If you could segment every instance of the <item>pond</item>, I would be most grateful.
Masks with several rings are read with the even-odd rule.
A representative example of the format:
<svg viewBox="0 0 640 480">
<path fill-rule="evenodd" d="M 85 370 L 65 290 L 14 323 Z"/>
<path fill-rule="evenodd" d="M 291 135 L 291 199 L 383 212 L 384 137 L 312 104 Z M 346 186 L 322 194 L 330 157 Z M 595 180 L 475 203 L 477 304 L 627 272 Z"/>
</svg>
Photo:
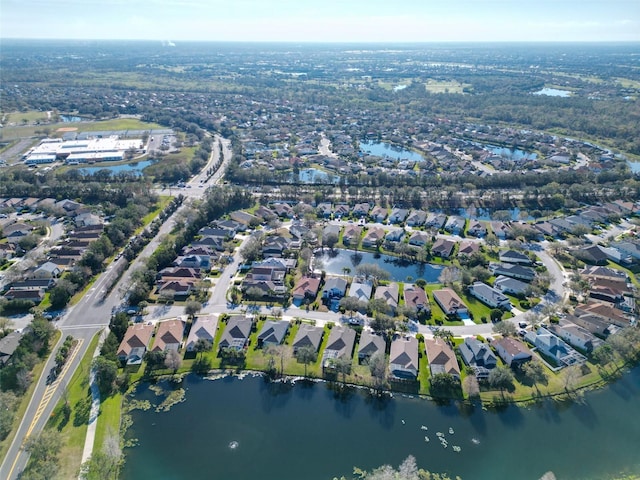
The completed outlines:
<svg viewBox="0 0 640 480">
<path fill-rule="evenodd" d="M 511 160 L 516 160 L 514 161 L 525 159 L 537 159 L 537 154 L 532 152 L 528 152 L 515 148 L 509 148 L 489 145 L 485 147 L 487 148 L 495 155 Z"/>
<path fill-rule="evenodd" d="M 142 175 L 142 170 L 155 162 L 151 160 L 145 160 L 145 161 L 123 164 L 108 166 L 104 166 L 84 167 L 78 170 L 85 175 L 92 175 L 99 171 L 104 170 L 108 171 L 112 174 L 123 173 L 134 173 L 138 175 Z"/>
<path fill-rule="evenodd" d="M 397 160 L 407 160 L 421 162 L 425 160 L 423 156 L 414 151 L 405 149 L 388 143 L 369 141 L 364 141 L 360 143 L 360 151 L 367 154 L 381 157 L 385 157 Z"/>
<path fill-rule="evenodd" d="M 186 401 L 173 406 L 169 412 L 157 413 L 152 409 L 132 412 L 133 424 L 126 437 L 138 439 L 138 446 L 126 450 L 127 459 L 121 476 L 124 480 L 147 479 L 166 480 L 203 479 L 327 480 L 352 473 L 354 465 L 368 470 L 385 463 L 397 466 L 408 455 L 414 455 L 419 466 L 434 472 L 446 472 L 466 480 L 524 479 L 537 480 L 547 471 L 553 471 L 559 480 L 599 480 L 622 474 L 640 474 L 640 401 L 640 370 L 639 366 L 607 389 L 587 394 L 583 403 L 555 403 L 550 401 L 528 408 L 509 406 L 499 411 L 487 411 L 478 406 L 438 405 L 431 401 L 396 394 L 393 399 L 378 400 L 358 390 L 338 397 L 326 384 L 271 384 L 260 378 L 204 380 L 188 375 L 181 385 L 186 391 Z M 159 403 L 158 397 L 143 383 L 134 398 Z M 438 432 L 448 442 L 446 449 L 439 440 Z"/>
<path fill-rule="evenodd" d="M 571 91 L 559 89 L 551 88 L 542 88 L 542 89 L 532 93 L 535 95 L 541 95 L 559 97 L 565 97 L 563 98 L 569 97 L 573 94 Z"/>
<path fill-rule="evenodd" d="M 319 183 L 324 184 L 338 184 L 340 180 L 339 176 L 331 174 L 315 168 L 309 168 L 305 169 L 301 169 L 298 174 L 298 181 L 303 182 L 301 183 L 315 184 Z"/>
<path fill-rule="evenodd" d="M 352 276 L 356 273 L 356 269 L 358 265 L 367 264 L 375 264 L 390 273 L 390 280 L 402 282 L 407 282 L 410 276 L 412 282 L 420 278 L 429 283 L 437 283 L 443 267 L 442 266 L 419 262 L 412 262 L 404 261 L 398 258 L 387 255 L 381 255 L 377 256 L 373 253 L 357 251 L 357 256 L 353 250 L 337 249 L 330 251 L 325 249 L 324 253 L 316 252 L 316 258 L 322 262 L 322 267 L 321 269 L 332 275 L 345 275 L 343 268 L 349 268 Z"/>
<path fill-rule="evenodd" d="M 634 173 L 635 174 L 640 173 L 640 162 L 637 162 L 627 161 L 627 163 L 629 166 L 633 174 Z"/>
</svg>

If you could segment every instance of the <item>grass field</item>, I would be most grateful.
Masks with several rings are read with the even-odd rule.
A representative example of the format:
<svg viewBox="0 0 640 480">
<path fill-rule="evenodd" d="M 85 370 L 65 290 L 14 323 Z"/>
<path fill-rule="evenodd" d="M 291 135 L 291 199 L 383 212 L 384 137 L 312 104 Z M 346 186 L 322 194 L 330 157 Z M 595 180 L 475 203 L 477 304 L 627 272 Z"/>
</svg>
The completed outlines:
<svg viewBox="0 0 640 480">
<path fill-rule="evenodd" d="M 160 129 L 167 128 L 154 123 L 148 123 L 132 118 L 127 118 L 121 119 L 114 119 L 94 122 L 54 123 L 38 125 L 14 126 L 8 126 L 3 128 L 3 140 L 11 140 L 24 137 L 41 136 L 61 137 L 64 132 L 56 132 L 61 128 L 76 128 L 78 132 L 87 131 L 118 130 L 137 130 Z"/>
<path fill-rule="evenodd" d="M 463 93 L 465 87 L 469 87 L 471 85 L 462 84 L 454 80 L 444 81 L 429 79 L 425 84 L 426 90 L 431 93 Z"/>
<path fill-rule="evenodd" d="M 48 117 L 47 112 L 38 111 L 34 110 L 30 110 L 26 112 L 16 112 L 18 111 L 3 113 L 3 124 L 15 123 L 17 126 L 25 122 L 47 121 Z"/>
<path fill-rule="evenodd" d="M 89 376 L 93 354 L 98 344 L 99 334 L 96 334 L 91 341 L 87 351 L 66 389 L 66 398 L 71 409 L 71 416 L 65 421 L 63 410 L 65 403 L 64 396 L 57 404 L 45 428 L 51 429 L 56 428 L 60 432 L 63 445 L 59 456 L 60 464 L 59 478 L 76 478 L 79 469 L 86 436 L 88 421 L 88 411 L 86 407 L 90 406 L 91 398 L 89 387 Z"/>
</svg>

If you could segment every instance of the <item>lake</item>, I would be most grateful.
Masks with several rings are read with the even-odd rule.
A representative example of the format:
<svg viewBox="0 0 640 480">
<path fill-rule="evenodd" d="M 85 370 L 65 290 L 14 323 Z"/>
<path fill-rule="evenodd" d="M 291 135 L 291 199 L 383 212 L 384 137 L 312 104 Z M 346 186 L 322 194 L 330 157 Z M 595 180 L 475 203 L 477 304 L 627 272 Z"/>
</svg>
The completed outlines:
<svg viewBox="0 0 640 480">
<path fill-rule="evenodd" d="M 634 173 L 640 173 L 640 162 L 637 162 L 627 161 L 627 163 L 629 166 L 633 174 Z"/>
<path fill-rule="evenodd" d="M 357 265 L 368 264 L 375 264 L 390 273 L 390 280 L 403 282 L 407 281 L 407 277 L 412 277 L 412 282 L 420 278 L 424 279 L 427 283 L 437 283 L 443 267 L 426 263 L 415 263 L 402 261 L 396 257 L 385 255 L 380 255 L 377 259 L 374 253 L 358 251 L 357 258 L 352 250 L 336 249 L 332 252 L 325 250 L 323 254 L 318 254 L 314 257 L 322 261 L 322 267 L 321 269 L 332 275 L 344 275 L 343 268 L 347 267 L 351 269 L 350 275 L 355 275 Z"/>
<path fill-rule="evenodd" d="M 414 151 L 405 149 L 388 143 L 369 141 L 360 142 L 360 151 L 367 154 L 382 157 L 386 157 L 397 160 L 407 160 L 421 162 L 425 160 L 423 156 Z"/>
<path fill-rule="evenodd" d="M 146 160 L 140 162 L 123 164 L 110 166 L 104 166 L 84 167 L 78 170 L 85 175 L 92 175 L 101 170 L 108 170 L 111 174 L 124 173 L 135 173 L 138 175 L 142 175 L 142 170 L 155 162 L 151 160 Z"/>
<path fill-rule="evenodd" d="M 350 475 L 354 466 L 370 469 L 385 463 L 397 466 L 408 454 L 414 455 L 421 468 L 461 476 L 463 480 L 537 480 L 547 471 L 552 471 L 562 480 L 602 480 L 613 474 L 640 474 L 640 371 L 639 367 L 608 388 L 587 394 L 583 404 L 546 402 L 529 408 L 509 406 L 500 411 L 486 411 L 479 407 L 441 406 L 428 400 L 397 395 L 384 401 L 371 398 L 360 390 L 339 398 L 324 383 L 297 385 L 268 384 L 261 378 L 203 380 L 193 376 L 186 377 L 182 385 L 186 392 L 186 401 L 172 407 L 171 412 L 137 411 L 132 412 L 133 424 L 126 437 L 138 439 L 139 445 L 126 450 L 127 459 L 121 477 L 126 480 L 147 479 L 163 480 L 200 479 L 330 480 L 335 476 Z M 136 399 L 159 403 L 158 397 L 143 383 L 135 395 Z M 438 440 L 438 431 L 448 441 L 447 449 Z M 456 454 L 454 445 L 462 449 Z"/>
<path fill-rule="evenodd" d="M 315 168 L 308 168 L 306 169 L 301 169 L 298 174 L 298 180 L 303 183 L 314 184 L 318 183 L 323 184 L 336 184 L 340 182 L 340 177 L 323 171 Z"/>
<path fill-rule="evenodd" d="M 566 90 L 551 88 L 543 88 L 540 90 L 532 93 L 535 95 L 541 95 L 559 97 L 569 97 L 573 94 L 571 93 L 573 92 Z"/>
</svg>

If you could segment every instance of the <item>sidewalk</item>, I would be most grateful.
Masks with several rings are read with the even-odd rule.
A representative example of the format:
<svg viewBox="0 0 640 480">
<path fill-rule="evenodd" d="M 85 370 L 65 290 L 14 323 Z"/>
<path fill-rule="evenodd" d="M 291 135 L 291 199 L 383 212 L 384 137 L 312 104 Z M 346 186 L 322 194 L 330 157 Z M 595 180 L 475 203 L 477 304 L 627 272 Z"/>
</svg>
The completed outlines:
<svg viewBox="0 0 640 480">
<path fill-rule="evenodd" d="M 88 426 L 82 455 L 81 464 L 84 464 L 92 455 L 94 445 L 97 422 L 100 405 L 100 396 L 98 387 L 95 381 L 95 374 L 92 368 L 90 375 L 90 385 L 92 397 L 92 403 L 90 413 L 90 417 Z M 108 328 L 103 329 L 97 346 L 93 356 L 94 360 L 99 355 L 102 345 L 106 338 L 109 332 Z M 83 477 L 81 472 L 78 479 L 82 480 Z"/>
</svg>

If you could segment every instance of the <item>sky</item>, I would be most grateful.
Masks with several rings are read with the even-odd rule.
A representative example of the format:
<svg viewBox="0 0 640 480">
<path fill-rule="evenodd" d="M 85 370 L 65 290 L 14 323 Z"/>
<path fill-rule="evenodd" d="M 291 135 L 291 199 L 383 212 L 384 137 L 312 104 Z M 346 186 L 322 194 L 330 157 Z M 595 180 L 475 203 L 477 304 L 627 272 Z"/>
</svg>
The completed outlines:
<svg viewBox="0 0 640 480">
<path fill-rule="evenodd" d="M 640 41 L 640 0 L 224 0 L 0 0 L 0 38 L 117 39 L 132 39 L 170 41 L 283 41 L 306 42 L 364 42 L 575 41 L 579 42 Z"/>
</svg>

